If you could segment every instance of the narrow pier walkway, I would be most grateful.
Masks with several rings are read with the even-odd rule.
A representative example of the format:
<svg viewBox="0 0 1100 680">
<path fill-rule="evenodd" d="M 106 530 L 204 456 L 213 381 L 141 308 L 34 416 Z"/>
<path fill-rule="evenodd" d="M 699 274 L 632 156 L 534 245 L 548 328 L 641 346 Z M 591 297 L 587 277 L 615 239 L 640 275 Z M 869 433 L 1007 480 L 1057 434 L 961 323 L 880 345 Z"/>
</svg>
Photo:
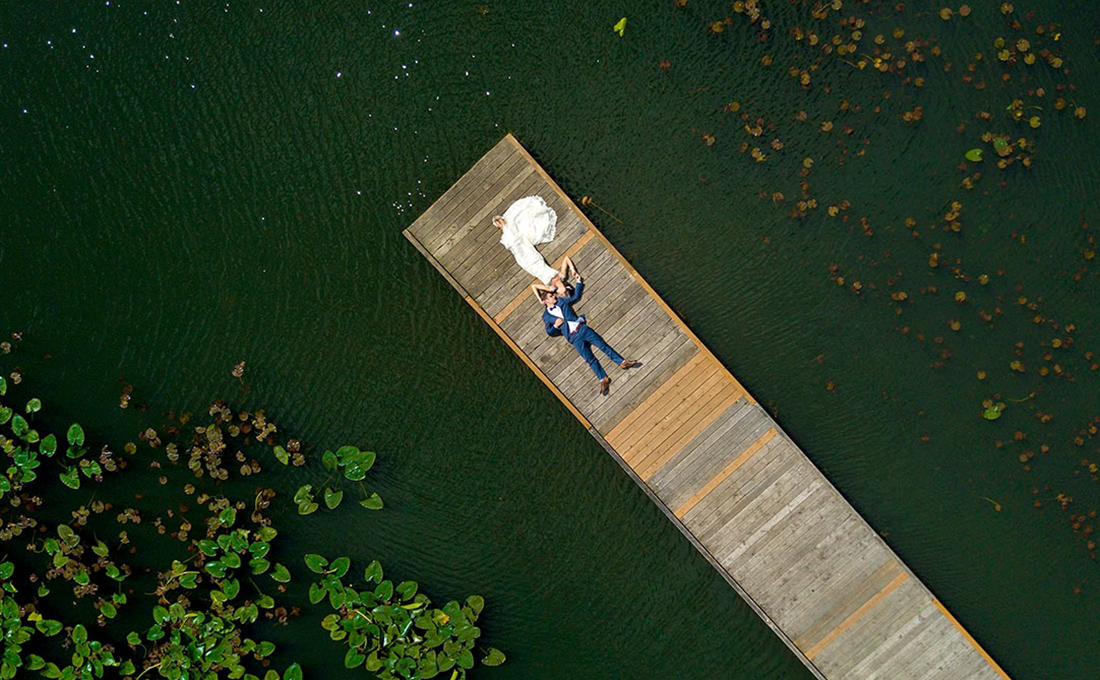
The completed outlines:
<svg viewBox="0 0 1100 680">
<path fill-rule="evenodd" d="M 994 680 L 1008 677 L 905 565 L 758 404 L 527 153 L 512 135 L 506 136 L 404 232 L 409 240 L 563 403 L 816 676 L 830 680 Z M 541 195 L 558 214 L 557 238 L 539 249 L 555 267 L 569 254 L 585 277 L 586 294 L 578 309 L 622 355 L 643 360 L 643 367 L 623 372 L 598 354 L 613 379 L 609 396 L 598 396 L 590 370 L 566 341 L 545 335 L 540 306 L 528 289 L 531 280 L 499 242 L 500 231 L 490 222 L 518 197 Z"/>
</svg>

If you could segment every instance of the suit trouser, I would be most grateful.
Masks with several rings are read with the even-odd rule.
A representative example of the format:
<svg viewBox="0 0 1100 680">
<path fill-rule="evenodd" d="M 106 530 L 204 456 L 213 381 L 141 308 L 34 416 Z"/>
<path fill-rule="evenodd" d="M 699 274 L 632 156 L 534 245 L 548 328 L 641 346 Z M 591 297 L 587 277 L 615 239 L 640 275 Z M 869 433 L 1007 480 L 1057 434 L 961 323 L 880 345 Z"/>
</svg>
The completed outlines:
<svg viewBox="0 0 1100 680">
<path fill-rule="evenodd" d="M 617 364 L 621 364 L 624 360 L 599 334 L 589 328 L 586 324 L 582 324 L 574 334 L 569 338 L 570 342 L 596 375 L 597 379 L 601 380 L 607 375 L 591 349 L 593 346 L 599 349 L 613 361 Z"/>
</svg>

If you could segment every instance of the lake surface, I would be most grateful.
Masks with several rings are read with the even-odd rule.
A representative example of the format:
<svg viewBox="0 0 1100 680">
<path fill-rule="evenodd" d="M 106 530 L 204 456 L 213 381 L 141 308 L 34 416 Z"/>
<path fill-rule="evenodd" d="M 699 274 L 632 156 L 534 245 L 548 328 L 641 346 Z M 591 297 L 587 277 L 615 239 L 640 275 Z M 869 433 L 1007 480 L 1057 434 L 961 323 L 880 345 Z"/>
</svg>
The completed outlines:
<svg viewBox="0 0 1100 680">
<path fill-rule="evenodd" d="M 1019 2 L 1008 16 L 997 2 L 974 1 L 969 15 L 944 18 L 921 3 L 852 3 L 815 20 L 809 2 L 765 2 L 756 24 L 721 2 L 530 3 L 454 2 L 209 3 L 112 1 L 95 3 L 6 2 L 0 14 L 0 332 L 22 331 L 18 360 L 49 409 L 119 447 L 168 410 L 197 410 L 216 397 L 267 410 L 285 431 L 321 448 L 351 443 L 380 452 L 371 483 L 388 501 L 384 513 L 307 517 L 286 548 L 381 559 L 392 576 L 418 579 L 436 600 L 485 594 L 484 641 L 509 654 L 505 667 L 475 671 L 476 678 L 807 678 L 809 674 L 531 373 L 401 236 L 403 230 L 505 133 L 512 131 L 575 200 L 587 194 L 622 222 L 591 209 L 588 215 L 769 411 L 950 610 L 1015 679 L 1095 679 L 1100 637 L 1100 579 L 1091 527 L 1099 497 L 1098 376 L 1088 352 L 1100 352 L 1100 284 L 1091 239 L 1100 223 L 1097 129 L 1100 21 L 1091 2 Z M 318 679 L 341 669 L 342 648 L 309 625 L 279 652 Z M 1028 141 L 1004 170 L 985 132 Z M 852 54 L 823 53 L 834 34 L 855 45 L 852 30 L 862 33 Z M 123 382 L 149 412 L 117 410 Z M 307 473 L 288 469 L 275 483 L 291 493 Z M 999 420 L 983 419 L 984 399 L 1006 404 Z M 914 38 L 925 62 L 915 63 L 903 45 Z M 246 359 L 245 390 L 229 372 Z M 1019 63 L 998 60 L 998 36 Z M 971 148 L 985 149 L 980 164 L 963 160 Z"/>
</svg>

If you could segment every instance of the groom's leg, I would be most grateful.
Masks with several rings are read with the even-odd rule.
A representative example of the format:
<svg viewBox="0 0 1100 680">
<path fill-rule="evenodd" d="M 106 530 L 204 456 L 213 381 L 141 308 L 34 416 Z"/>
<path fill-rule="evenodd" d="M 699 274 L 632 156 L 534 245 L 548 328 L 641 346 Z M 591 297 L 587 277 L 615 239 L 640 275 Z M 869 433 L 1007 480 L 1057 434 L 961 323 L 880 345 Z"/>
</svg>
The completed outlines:
<svg viewBox="0 0 1100 680">
<path fill-rule="evenodd" d="M 586 327 L 587 333 L 586 340 L 594 346 L 599 349 L 613 361 L 617 364 L 623 364 L 624 358 L 620 355 L 596 332 Z"/>
<path fill-rule="evenodd" d="M 598 380 L 602 380 L 606 377 L 606 373 L 592 351 L 587 338 L 578 338 L 573 344 L 577 351 L 586 362 L 595 374 Z"/>
</svg>

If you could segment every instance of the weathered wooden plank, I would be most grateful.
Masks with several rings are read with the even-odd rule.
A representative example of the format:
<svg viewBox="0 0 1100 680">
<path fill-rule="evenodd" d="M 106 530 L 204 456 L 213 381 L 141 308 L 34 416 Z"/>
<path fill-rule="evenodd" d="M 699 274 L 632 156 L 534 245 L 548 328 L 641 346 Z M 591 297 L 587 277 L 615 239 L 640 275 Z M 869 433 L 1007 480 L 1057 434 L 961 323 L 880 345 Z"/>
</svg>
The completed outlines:
<svg viewBox="0 0 1100 680">
<path fill-rule="evenodd" d="M 705 346 L 510 135 L 486 155 L 405 232 L 411 242 L 556 395 L 817 678 L 872 680 L 876 678 L 1006 678 L 1000 668 L 922 585 Z M 573 256 L 586 280 L 586 297 L 575 306 L 622 356 L 643 360 L 639 369 L 623 372 L 597 354 L 613 381 L 610 396 L 597 395 L 594 375 L 564 339 L 547 337 L 541 322 L 541 305 L 527 292 L 530 280 L 501 245 L 491 217 L 525 195 L 541 195 L 558 214 L 558 235 L 539 249 L 548 262 L 559 267 L 563 253 Z"/>
<path fill-rule="evenodd" d="M 446 216 L 472 192 L 471 188 L 482 184 L 487 176 L 509 159 L 515 159 L 517 168 L 524 160 L 523 155 L 518 153 L 512 145 L 505 143 L 498 143 L 483 156 L 480 160 L 424 212 L 408 229 L 414 235 L 431 251 L 437 244 L 437 237 L 446 235 L 450 223 Z"/>
<path fill-rule="evenodd" d="M 494 167 L 475 168 L 471 185 L 447 203 L 437 202 L 433 207 L 440 206 L 440 213 L 425 234 L 427 240 L 425 244 L 438 259 L 443 257 L 459 242 L 480 226 L 475 217 L 482 214 L 485 204 L 505 186 L 524 179 L 532 172 L 525 167 L 521 154 L 511 154 Z"/>
</svg>

